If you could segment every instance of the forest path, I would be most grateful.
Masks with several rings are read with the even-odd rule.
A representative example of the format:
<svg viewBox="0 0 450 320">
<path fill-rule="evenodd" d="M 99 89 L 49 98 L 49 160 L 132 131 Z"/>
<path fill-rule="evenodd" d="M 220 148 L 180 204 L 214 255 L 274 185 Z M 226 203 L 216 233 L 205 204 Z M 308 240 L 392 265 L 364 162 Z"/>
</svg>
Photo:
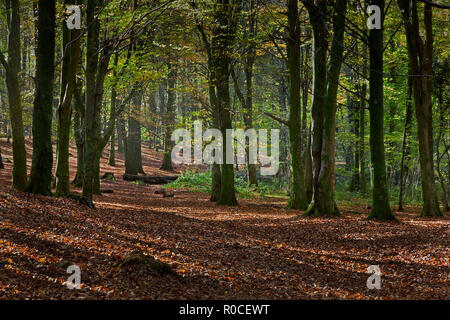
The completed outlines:
<svg viewBox="0 0 450 320">
<path fill-rule="evenodd" d="M 113 171 L 118 179 L 114 181 L 102 182 L 102 188 L 114 189 L 114 193 L 95 197 L 96 211 L 83 207 L 71 200 L 37 196 L 10 190 L 11 164 L 5 163 L 6 168 L 0 171 L 0 298 L 19 299 L 30 298 L 53 299 L 322 299 L 331 298 L 374 299 L 450 299 L 450 293 L 450 216 L 435 220 L 418 218 L 419 208 L 408 208 L 405 213 L 396 213 L 400 223 L 382 223 L 366 220 L 367 210 L 357 207 L 342 208 L 344 216 L 340 218 L 306 219 L 299 218 L 296 211 L 285 209 L 285 199 L 240 199 L 239 207 L 225 207 L 209 202 L 208 195 L 177 190 L 173 198 L 165 198 L 154 193 L 159 186 L 133 184 L 122 180 L 123 162 L 119 160 L 116 169 L 106 165 L 103 158 L 101 172 Z M 178 275 L 141 274 L 135 269 L 117 269 L 114 264 L 136 248 L 170 264 Z M 63 283 L 69 276 L 64 269 L 57 268 L 55 264 L 63 261 L 77 264 L 81 270 L 82 289 L 70 291 Z M 381 290 L 368 290 L 365 284 L 369 275 L 365 273 L 369 265 L 378 265 L 382 273 Z M 149 174 L 165 174 L 158 170 L 160 155 L 149 151 L 144 147 L 144 169 Z M 3 156 L 12 158 L 7 143 L 1 141 Z M 71 158 L 71 171 L 73 175 L 75 160 Z"/>
</svg>

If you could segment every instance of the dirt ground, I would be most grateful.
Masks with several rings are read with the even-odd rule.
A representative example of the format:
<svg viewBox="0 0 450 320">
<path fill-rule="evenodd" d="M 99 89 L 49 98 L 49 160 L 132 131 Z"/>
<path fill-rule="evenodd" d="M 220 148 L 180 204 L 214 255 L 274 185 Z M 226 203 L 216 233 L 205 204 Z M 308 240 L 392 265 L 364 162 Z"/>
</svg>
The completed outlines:
<svg viewBox="0 0 450 320">
<path fill-rule="evenodd" d="M 207 194 L 176 190 L 174 198 L 165 198 L 155 193 L 159 186 L 132 184 L 121 179 L 124 169 L 123 155 L 118 154 L 117 167 L 108 167 L 105 156 L 101 162 L 101 173 L 114 171 L 117 181 L 102 181 L 102 189 L 112 189 L 114 193 L 94 197 L 96 209 L 89 209 L 72 200 L 38 196 L 10 190 L 12 164 L 4 158 L 12 159 L 10 146 L 3 139 L 0 143 L 6 168 L 0 171 L 0 299 L 450 299 L 450 215 L 437 219 L 419 218 L 420 208 L 408 207 L 404 213 L 395 212 L 399 222 L 382 223 L 366 220 L 368 210 L 355 206 L 340 206 L 343 216 L 339 218 L 301 218 L 298 211 L 285 209 L 287 200 L 280 198 L 239 199 L 239 207 L 225 207 L 209 202 Z M 120 268 L 115 265 L 133 250 L 139 250 L 171 265 L 175 273 L 164 275 L 153 272 L 142 272 L 134 267 Z M 174 173 L 158 171 L 162 155 L 143 146 L 143 163 L 146 174 L 169 175 Z M 62 262 L 79 265 L 81 272 L 81 289 L 69 290 L 65 284 L 69 274 L 57 264 Z M 366 271 L 370 265 L 378 265 L 381 271 L 381 289 L 368 290 L 366 283 L 369 276 Z M 75 175 L 76 149 L 71 148 L 71 178 Z M 31 162 L 31 143 L 27 142 L 28 157 Z M 73 193 L 80 193 L 81 189 L 73 189 Z"/>
</svg>

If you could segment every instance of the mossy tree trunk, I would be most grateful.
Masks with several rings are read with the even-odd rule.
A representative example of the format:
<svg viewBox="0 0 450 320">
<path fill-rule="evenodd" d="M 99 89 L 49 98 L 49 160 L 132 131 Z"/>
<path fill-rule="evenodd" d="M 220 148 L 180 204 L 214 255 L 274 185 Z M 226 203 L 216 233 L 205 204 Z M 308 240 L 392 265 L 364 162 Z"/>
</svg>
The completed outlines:
<svg viewBox="0 0 450 320">
<path fill-rule="evenodd" d="M 288 125 L 290 145 L 290 169 L 291 179 L 289 207 L 295 209 L 305 210 L 308 206 L 305 188 L 304 173 L 304 162 L 302 156 L 302 133 L 301 110 L 301 105 L 300 52 L 300 30 L 298 4 L 298 0 L 288 0 L 288 39 L 286 44 L 287 48 L 287 64 L 289 79 L 289 116 Z"/>
<path fill-rule="evenodd" d="M 420 31 L 420 24 L 418 16 L 417 0 L 397 0 L 402 12 L 405 25 L 407 44 L 411 71 L 415 75 L 412 80 L 415 110 L 418 125 L 417 129 L 419 146 L 419 160 L 421 169 L 423 205 L 421 216 L 442 216 L 439 206 L 434 176 L 432 116 L 432 79 L 429 75 L 433 74 L 433 50 L 432 7 L 429 3 L 425 3 L 424 14 L 425 38 L 423 40 Z"/>
<path fill-rule="evenodd" d="M 312 27 L 313 39 L 312 55 L 313 83 L 313 92 L 311 104 L 311 150 L 313 181 L 313 192 L 312 201 L 304 215 L 315 214 L 315 203 L 318 199 L 318 187 L 321 162 L 322 141 L 323 131 L 323 117 L 324 107 L 326 100 L 326 79 L 327 73 L 326 64 L 322 62 L 327 60 L 328 41 L 327 40 L 328 34 L 324 18 L 322 18 L 326 11 L 326 3 L 323 1 L 315 5 L 309 2 L 304 2 L 308 11 L 310 23 Z"/>
<path fill-rule="evenodd" d="M 99 26 L 98 21 L 95 17 L 97 10 L 97 0 L 87 0 L 86 19 L 87 30 L 86 45 L 86 57 L 85 80 L 86 91 L 85 96 L 85 109 L 84 124 L 85 128 L 84 145 L 84 159 L 83 196 L 91 200 L 94 193 L 95 183 L 96 166 L 98 155 L 98 140 L 100 132 L 100 105 L 98 104 L 97 97 L 96 79 L 98 67 L 99 31 Z"/>
<path fill-rule="evenodd" d="M 223 138 L 223 155 L 224 163 L 221 167 L 221 191 L 217 203 L 225 205 L 237 205 L 234 183 L 234 171 L 233 164 L 227 164 L 226 161 L 227 129 L 232 129 L 232 124 L 230 112 L 231 108 L 229 90 L 229 75 L 232 46 L 236 33 L 236 17 L 241 7 L 241 1 L 223 0 L 216 0 L 214 4 L 214 12 L 215 24 L 213 28 L 212 50 L 215 63 L 216 84 L 218 107 L 218 111 L 220 122 L 220 128 Z"/>
<path fill-rule="evenodd" d="M 369 101 L 370 123 L 370 139 L 371 159 L 373 170 L 373 183 L 372 208 L 368 218 L 380 220 L 395 220 L 389 205 L 389 199 L 386 172 L 385 152 L 384 143 L 384 113 L 383 92 L 384 88 L 383 81 L 383 54 L 384 44 L 383 40 L 384 30 L 384 16 L 382 16 L 381 29 L 373 29 L 369 31 L 370 78 L 370 97 Z M 385 0 L 372 0 L 370 4 L 379 6 L 383 14 L 385 5 Z"/>
<path fill-rule="evenodd" d="M 316 202 L 316 214 L 321 215 L 339 215 L 335 199 L 335 143 L 336 121 L 337 94 L 339 78 L 343 57 L 343 42 L 345 24 L 347 0 L 337 0 L 335 4 L 335 11 L 333 17 L 333 38 L 331 46 L 329 67 L 327 81 L 327 96 L 324 108 L 323 138 L 319 179 Z"/>
<path fill-rule="evenodd" d="M 56 171 L 56 196 L 67 196 L 70 194 L 69 181 L 69 144 L 72 109 L 72 99 L 75 86 L 75 82 L 76 72 L 80 55 L 80 40 L 76 38 L 79 36 L 79 30 L 75 29 L 71 31 L 67 28 L 65 20 L 62 27 L 63 31 L 62 53 L 64 56 L 62 63 L 60 90 L 60 101 L 58 109 L 58 125 L 57 148 Z M 65 1 L 66 5 L 75 3 L 75 1 Z"/>
<path fill-rule="evenodd" d="M 36 68 L 36 85 L 33 112 L 33 149 L 32 166 L 29 179 L 25 191 L 37 194 L 46 195 L 51 195 L 51 188 L 53 157 L 51 134 L 53 95 L 55 43 L 55 0 L 49 0 L 45 1 L 41 0 L 38 3 L 38 31 L 36 55 L 37 55 Z"/>
<path fill-rule="evenodd" d="M 207 54 L 208 74 L 208 88 L 209 100 L 211 105 L 212 111 L 212 120 L 213 128 L 220 129 L 220 124 L 218 104 L 218 100 L 216 92 L 216 88 L 215 63 L 213 54 L 211 46 L 211 40 L 207 35 L 201 22 L 197 19 L 197 28 L 199 32 Z M 221 189 L 221 171 L 220 164 L 214 162 L 211 166 L 211 174 L 212 178 L 211 185 L 210 201 L 215 202 L 219 200 Z M 190 5 L 195 9 L 197 9 L 195 2 L 190 2 Z"/>
<path fill-rule="evenodd" d="M 0 51 L 0 63 L 4 66 L 6 74 L 6 81 L 9 103 L 9 111 L 11 130 L 13 141 L 13 160 L 12 183 L 12 188 L 20 190 L 23 190 L 27 181 L 26 156 L 23 121 L 20 89 L 19 82 L 20 60 L 20 5 L 18 0 L 6 0 L 8 32 L 8 58 L 7 62 Z M 8 139 L 9 142 L 9 134 Z"/>
</svg>

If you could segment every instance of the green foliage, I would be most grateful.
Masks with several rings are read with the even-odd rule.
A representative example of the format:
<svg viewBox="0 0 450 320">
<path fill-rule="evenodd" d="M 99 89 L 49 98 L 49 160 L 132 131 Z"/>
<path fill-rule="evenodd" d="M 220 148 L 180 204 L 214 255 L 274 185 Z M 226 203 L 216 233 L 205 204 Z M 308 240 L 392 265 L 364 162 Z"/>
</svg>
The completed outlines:
<svg viewBox="0 0 450 320">
<path fill-rule="evenodd" d="M 178 179 L 162 187 L 164 188 L 173 189 L 185 189 L 191 191 L 209 193 L 211 192 L 211 171 L 197 172 L 191 170 L 187 170 L 182 174 L 180 175 Z M 264 198 L 273 195 L 282 195 L 281 191 L 284 188 L 280 188 L 279 184 L 263 182 L 257 187 L 249 187 L 247 181 L 244 179 L 239 177 L 235 177 L 235 186 L 237 194 L 242 198 L 248 199 L 257 196 Z"/>
</svg>

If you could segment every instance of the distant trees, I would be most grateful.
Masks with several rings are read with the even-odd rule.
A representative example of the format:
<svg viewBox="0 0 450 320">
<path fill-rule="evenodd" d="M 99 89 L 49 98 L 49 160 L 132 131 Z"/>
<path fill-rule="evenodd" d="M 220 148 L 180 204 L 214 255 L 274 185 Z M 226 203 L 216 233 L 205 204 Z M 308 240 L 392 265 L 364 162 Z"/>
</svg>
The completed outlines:
<svg viewBox="0 0 450 320">
<path fill-rule="evenodd" d="M 347 0 L 288 0 L 280 2 L 255 0 L 157 1 L 106 2 L 101 0 L 87 0 L 81 30 L 68 30 L 63 20 L 55 24 L 60 9 L 55 1 L 21 2 L 14 0 L 3 0 L 0 21 L 0 58 L 2 81 L 0 85 L 0 112 L 2 132 L 13 145 L 13 188 L 44 195 L 52 195 L 51 182 L 55 181 L 55 196 L 70 195 L 69 166 L 69 142 L 74 138 L 77 149 L 77 173 L 72 185 L 83 188 L 83 196 L 90 202 L 94 194 L 100 194 L 100 160 L 109 144 L 109 165 L 116 166 L 117 151 L 124 154 L 126 174 L 143 174 L 142 146 L 163 150 L 161 169 L 173 171 L 171 134 L 176 127 L 188 127 L 196 120 L 223 133 L 223 160 L 227 158 L 226 143 L 236 145 L 236 140 L 227 141 L 227 130 L 234 128 L 281 128 L 281 160 L 284 165 L 274 180 L 289 196 L 289 208 L 305 210 L 305 215 L 339 215 L 335 189 L 362 193 L 372 192 L 371 219 L 394 220 L 388 196 L 399 197 L 399 210 L 422 191 L 424 216 L 441 216 L 438 196 L 442 196 L 444 208 L 448 208 L 450 196 L 448 165 L 448 95 L 445 91 L 448 65 L 439 19 L 443 19 L 441 5 L 428 1 L 397 0 L 398 6 L 386 5 L 384 0 L 373 0 L 363 4 Z M 210 166 L 211 174 L 210 200 L 224 205 L 236 205 L 235 171 L 243 170 L 243 166 L 215 163 Z M 381 7 L 383 28 L 366 31 L 366 11 L 369 4 Z M 262 189 L 257 172 L 259 165 L 249 163 L 249 147 L 245 141 L 247 157 L 246 170 L 247 183 L 257 190 Z M 33 138 L 32 169 L 27 183 L 25 132 Z M 56 136 L 56 167 L 52 178 L 52 140 Z M 369 156 L 366 139 L 370 130 L 370 165 L 365 159 Z M 63 6 L 81 3 L 77 0 L 63 0 Z M 29 39 L 35 27 L 37 34 L 35 43 Z M 36 24 L 28 23 L 35 8 Z M 393 67 L 385 74 L 383 65 L 387 63 Z M 368 106 L 370 114 L 370 127 L 365 111 Z M 417 129 L 417 140 L 408 138 Z M 59 54 L 55 62 L 55 46 Z"/>
</svg>

